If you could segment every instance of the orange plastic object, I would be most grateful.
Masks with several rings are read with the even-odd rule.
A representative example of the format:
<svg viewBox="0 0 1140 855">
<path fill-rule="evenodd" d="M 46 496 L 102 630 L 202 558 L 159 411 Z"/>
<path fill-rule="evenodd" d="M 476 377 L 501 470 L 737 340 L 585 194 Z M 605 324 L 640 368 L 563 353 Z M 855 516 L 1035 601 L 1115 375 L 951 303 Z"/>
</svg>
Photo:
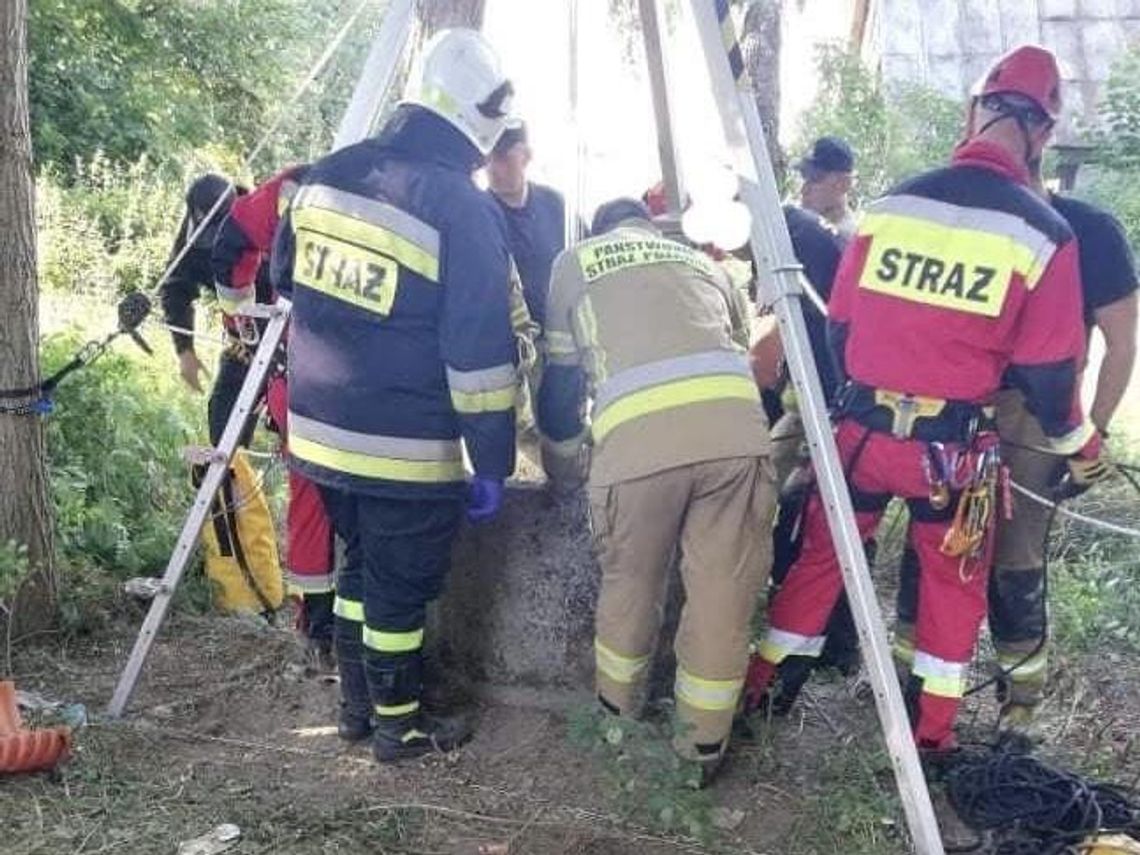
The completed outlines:
<svg viewBox="0 0 1140 855">
<path fill-rule="evenodd" d="M 67 727 L 58 727 L 39 730 L 26 730 L 23 726 L 16 702 L 15 685 L 12 681 L 0 681 L 0 775 L 52 770 L 69 755 L 71 746 L 71 730 Z"/>
</svg>

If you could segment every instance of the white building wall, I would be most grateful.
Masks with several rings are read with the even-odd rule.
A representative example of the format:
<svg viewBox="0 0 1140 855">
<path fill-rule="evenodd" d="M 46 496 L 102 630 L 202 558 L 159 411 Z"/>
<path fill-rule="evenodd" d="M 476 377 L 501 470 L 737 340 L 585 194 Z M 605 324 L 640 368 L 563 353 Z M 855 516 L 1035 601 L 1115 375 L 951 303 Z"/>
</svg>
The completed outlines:
<svg viewBox="0 0 1140 855">
<path fill-rule="evenodd" d="M 1114 59 L 1130 44 L 1140 43 L 1140 0 L 878 0 L 873 4 L 864 45 L 866 58 L 880 66 L 886 82 L 919 82 L 955 98 L 964 97 L 974 83 L 1000 53 L 1021 43 L 1040 43 L 1055 51 L 1061 61 L 1065 80 L 1066 119 L 1058 133 L 1059 142 L 1079 142 L 1080 130 L 1094 120 L 1097 102 Z"/>
</svg>

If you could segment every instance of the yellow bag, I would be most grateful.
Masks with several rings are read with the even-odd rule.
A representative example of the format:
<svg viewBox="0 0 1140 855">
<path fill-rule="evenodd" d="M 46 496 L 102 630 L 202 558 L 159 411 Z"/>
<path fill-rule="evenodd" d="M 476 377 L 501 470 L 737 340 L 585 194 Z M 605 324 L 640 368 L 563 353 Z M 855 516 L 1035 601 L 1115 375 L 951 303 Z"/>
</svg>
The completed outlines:
<svg viewBox="0 0 1140 855">
<path fill-rule="evenodd" d="M 1084 855 L 1137 855 L 1140 851 L 1140 842 L 1131 837 L 1124 835 L 1098 835 L 1097 837 L 1088 839 L 1077 848 Z"/>
<path fill-rule="evenodd" d="M 211 513 L 202 532 L 202 540 L 206 555 L 204 571 L 213 584 L 215 607 L 224 612 L 272 613 L 283 604 L 284 590 L 274 527 L 267 503 L 243 449 L 238 449 L 231 463 L 230 469 L 211 505 Z M 196 487 L 201 482 L 206 466 L 194 465 L 193 478 Z"/>
</svg>

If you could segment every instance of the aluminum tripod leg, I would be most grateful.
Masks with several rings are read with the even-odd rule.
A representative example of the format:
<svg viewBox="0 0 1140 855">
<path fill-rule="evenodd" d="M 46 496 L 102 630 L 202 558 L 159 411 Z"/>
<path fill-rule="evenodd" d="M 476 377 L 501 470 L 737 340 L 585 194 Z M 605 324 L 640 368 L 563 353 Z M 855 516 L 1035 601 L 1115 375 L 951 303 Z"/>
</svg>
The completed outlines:
<svg viewBox="0 0 1140 855">
<path fill-rule="evenodd" d="M 803 318 L 801 302 L 800 266 L 794 257 L 759 116 L 746 75 L 727 0 L 692 0 L 691 4 L 728 141 L 742 185 L 740 194 L 752 213 L 751 246 L 759 267 L 766 267 L 772 273 L 771 291 L 788 365 L 795 385 L 821 494 L 874 691 L 880 719 L 913 843 L 919 855 L 943 855 L 944 850 L 892 661 L 886 631 L 873 586 L 828 417 Z"/>
<path fill-rule="evenodd" d="M 685 195 L 680 166 L 680 157 L 675 135 L 669 88 L 669 68 L 661 27 L 662 16 L 660 0 L 639 0 L 639 11 L 653 100 L 659 155 L 669 214 L 679 217 L 683 208 Z"/>
<path fill-rule="evenodd" d="M 192 556 L 215 494 L 222 482 L 238 443 L 240 435 L 266 377 L 274 354 L 288 324 L 288 302 L 282 301 L 272 315 L 216 451 L 216 458 L 207 471 L 165 571 L 160 590 L 153 601 L 126 666 L 120 677 L 107 711 L 110 717 L 120 717 L 128 704 L 150 649 L 161 627 L 173 596 Z M 392 0 L 336 134 L 334 149 L 356 142 L 366 137 L 385 102 L 395 79 L 395 72 L 409 39 L 413 22 L 414 0 Z"/>
<path fill-rule="evenodd" d="M 211 462 L 197 493 L 192 509 L 186 519 L 162 579 L 160 588 L 152 602 L 127 664 L 120 677 L 107 711 L 111 717 L 120 717 L 130 699 L 150 649 L 157 636 L 174 595 L 195 550 L 200 533 L 210 513 L 212 502 L 225 477 L 245 426 L 253 410 L 288 322 L 288 304 L 284 303 L 274 315 L 267 326 Z"/>
</svg>

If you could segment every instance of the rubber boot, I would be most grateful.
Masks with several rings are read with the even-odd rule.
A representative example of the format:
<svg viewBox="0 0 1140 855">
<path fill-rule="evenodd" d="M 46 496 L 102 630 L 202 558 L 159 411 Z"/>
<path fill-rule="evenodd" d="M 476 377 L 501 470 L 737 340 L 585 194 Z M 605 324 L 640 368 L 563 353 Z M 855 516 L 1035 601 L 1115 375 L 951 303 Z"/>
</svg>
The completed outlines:
<svg viewBox="0 0 1140 855">
<path fill-rule="evenodd" d="M 361 638 L 361 624 L 337 616 L 335 623 L 335 637 L 337 666 L 341 688 L 341 706 L 338 724 L 338 737 L 350 742 L 358 742 L 369 737 L 373 733 L 372 708 L 363 659 L 363 646 Z"/>
<path fill-rule="evenodd" d="M 449 717 L 435 716 L 420 711 L 408 715 L 392 717 L 377 716 L 372 742 L 373 754 L 378 762 L 386 763 L 415 758 L 434 753 L 445 753 L 455 750 L 471 738 L 472 732 L 468 722 L 464 718 L 457 716 Z"/>
</svg>

